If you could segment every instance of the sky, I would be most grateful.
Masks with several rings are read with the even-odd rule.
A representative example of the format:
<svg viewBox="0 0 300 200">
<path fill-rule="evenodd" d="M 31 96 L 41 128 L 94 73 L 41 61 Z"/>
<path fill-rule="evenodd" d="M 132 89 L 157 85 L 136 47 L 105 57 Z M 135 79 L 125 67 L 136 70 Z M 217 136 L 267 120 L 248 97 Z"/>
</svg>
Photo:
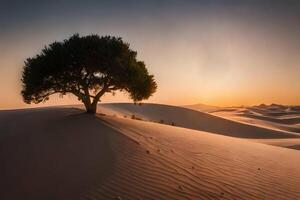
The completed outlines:
<svg viewBox="0 0 300 200">
<path fill-rule="evenodd" d="M 82 35 L 94 34 L 118 36 L 130 44 L 130 47 L 138 52 L 138 59 L 143 60 L 150 72 L 154 75 L 158 85 L 158 90 L 147 102 L 177 105 L 187 105 L 199 103 L 221 106 L 255 105 L 261 103 L 300 104 L 300 1 L 296 0 L 201 0 L 196 1 L 188 0 L 153 0 L 149 1 L 137 0 L 122 1 L 112 0 L 108 1 L 94 0 L 24 1 L 0 0 L 0 109 L 9 109 L 36 106 L 43 106 L 79 103 L 71 94 L 62 98 L 54 95 L 48 102 L 37 105 L 28 105 L 24 103 L 20 94 L 22 85 L 20 80 L 25 59 L 36 55 L 40 50 L 51 42 L 64 40 L 75 33 Z M 114 96 L 106 95 L 101 102 L 129 102 L 127 94 L 119 93 Z"/>
</svg>

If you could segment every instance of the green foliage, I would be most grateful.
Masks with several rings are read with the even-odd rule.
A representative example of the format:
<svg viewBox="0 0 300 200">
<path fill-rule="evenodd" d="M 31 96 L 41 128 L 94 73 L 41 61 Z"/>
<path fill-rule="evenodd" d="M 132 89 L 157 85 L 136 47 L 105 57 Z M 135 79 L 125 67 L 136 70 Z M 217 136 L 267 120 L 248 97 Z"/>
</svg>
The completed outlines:
<svg viewBox="0 0 300 200">
<path fill-rule="evenodd" d="M 129 44 L 123 42 L 121 38 L 108 36 L 100 37 L 97 35 L 91 35 L 80 37 L 77 33 L 68 39 L 61 42 L 55 42 L 45 47 L 39 54 L 32 58 L 28 58 L 25 62 L 22 79 L 23 85 L 22 94 L 23 98 L 26 103 L 37 103 L 48 100 L 49 96 L 56 93 L 63 95 L 67 93 L 71 93 L 77 96 L 86 106 L 90 104 L 96 104 L 104 93 L 119 90 L 127 92 L 134 102 L 149 98 L 156 91 L 157 85 L 153 76 L 149 74 L 144 62 L 136 60 L 137 53 L 129 48 Z"/>
</svg>

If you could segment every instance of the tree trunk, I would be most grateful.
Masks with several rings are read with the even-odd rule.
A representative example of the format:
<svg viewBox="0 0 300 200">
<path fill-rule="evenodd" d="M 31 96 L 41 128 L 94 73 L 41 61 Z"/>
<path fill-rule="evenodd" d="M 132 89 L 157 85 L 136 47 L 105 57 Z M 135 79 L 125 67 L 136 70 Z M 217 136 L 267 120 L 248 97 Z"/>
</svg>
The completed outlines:
<svg viewBox="0 0 300 200">
<path fill-rule="evenodd" d="M 86 105 L 86 112 L 89 114 L 95 114 L 97 110 L 97 106 L 96 106 L 92 104 L 91 105 L 87 107 Z"/>
<path fill-rule="evenodd" d="M 86 104 L 84 104 L 86 109 L 86 112 L 90 114 L 95 114 L 97 110 L 97 101 L 95 104 L 94 102 L 91 104 L 84 103 Z"/>
</svg>

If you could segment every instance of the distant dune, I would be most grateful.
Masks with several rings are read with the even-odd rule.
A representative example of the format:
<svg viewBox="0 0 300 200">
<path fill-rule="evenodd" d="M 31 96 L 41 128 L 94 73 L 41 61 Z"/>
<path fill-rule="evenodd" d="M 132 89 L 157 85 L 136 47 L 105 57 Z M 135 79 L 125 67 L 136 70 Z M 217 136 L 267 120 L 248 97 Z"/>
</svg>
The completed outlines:
<svg viewBox="0 0 300 200">
<path fill-rule="evenodd" d="M 257 127 L 266 128 L 270 130 L 287 132 L 295 135 L 299 135 L 300 131 L 300 117 L 299 106 L 287 106 L 274 104 L 268 105 L 262 104 L 258 106 L 246 107 L 236 107 L 235 109 L 229 108 L 220 108 L 209 113 L 211 114 L 226 119 L 234 121 L 239 122 Z M 287 138 L 285 139 L 273 138 L 256 139 L 255 141 L 257 142 L 290 148 L 296 149 L 300 149 L 300 143 L 299 139 Z"/>
<path fill-rule="evenodd" d="M 130 118 L 133 115 L 138 118 L 146 120 L 158 122 L 162 122 L 166 124 L 173 124 L 177 126 L 198 130 L 224 135 L 241 138 L 261 139 L 272 138 L 292 138 L 299 137 L 299 135 L 279 130 L 272 130 L 267 128 L 255 126 L 226 119 L 206 113 L 197 111 L 190 109 L 181 107 L 158 104 L 148 104 L 136 105 L 128 103 L 113 103 L 111 104 L 101 104 L 99 107 L 99 112 L 108 114 L 113 115 L 125 116 Z"/>
<path fill-rule="evenodd" d="M 209 105 L 198 103 L 200 104 L 186 105 L 181 107 L 183 107 L 192 109 L 197 110 L 203 112 L 213 112 L 213 111 L 221 109 L 221 107 Z"/>
<path fill-rule="evenodd" d="M 155 123 L 110 116 L 90 116 L 75 108 L 43 108 L 35 109 L 0 111 L 0 186 L 0 200 L 23 199 L 61 199 L 65 200 L 84 199 L 178 199 L 300 199 L 300 151 L 257 143 L 247 140 Z M 182 110 L 169 106 L 168 109 L 175 109 L 174 114 L 182 114 Z M 198 116 L 192 111 L 183 116 Z M 148 109 L 153 110 L 155 105 L 150 105 Z M 158 106 L 157 110 L 165 108 Z"/>
</svg>

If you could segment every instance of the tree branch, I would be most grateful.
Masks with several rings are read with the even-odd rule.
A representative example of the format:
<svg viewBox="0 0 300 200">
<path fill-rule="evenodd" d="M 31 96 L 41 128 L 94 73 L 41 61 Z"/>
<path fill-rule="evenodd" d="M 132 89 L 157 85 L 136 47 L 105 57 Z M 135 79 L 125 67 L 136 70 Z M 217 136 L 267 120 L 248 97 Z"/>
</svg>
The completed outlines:
<svg viewBox="0 0 300 200">
<path fill-rule="evenodd" d="M 66 91 L 61 90 L 63 91 L 56 91 L 50 92 L 42 96 L 39 96 L 37 97 L 43 99 L 40 101 L 42 101 L 47 97 L 56 93 L 63 93 Z"/>
<path fill-rule="evenodd" d="M 94 96 L 93 104 L 97 104 L 98 100 L 99 102 L 100 97 L 104 95 L 107 91 L 109 87 L 110 86 L 106 83 L 104 83 L 104 85 L 102 89 Z"/>
</svg>

